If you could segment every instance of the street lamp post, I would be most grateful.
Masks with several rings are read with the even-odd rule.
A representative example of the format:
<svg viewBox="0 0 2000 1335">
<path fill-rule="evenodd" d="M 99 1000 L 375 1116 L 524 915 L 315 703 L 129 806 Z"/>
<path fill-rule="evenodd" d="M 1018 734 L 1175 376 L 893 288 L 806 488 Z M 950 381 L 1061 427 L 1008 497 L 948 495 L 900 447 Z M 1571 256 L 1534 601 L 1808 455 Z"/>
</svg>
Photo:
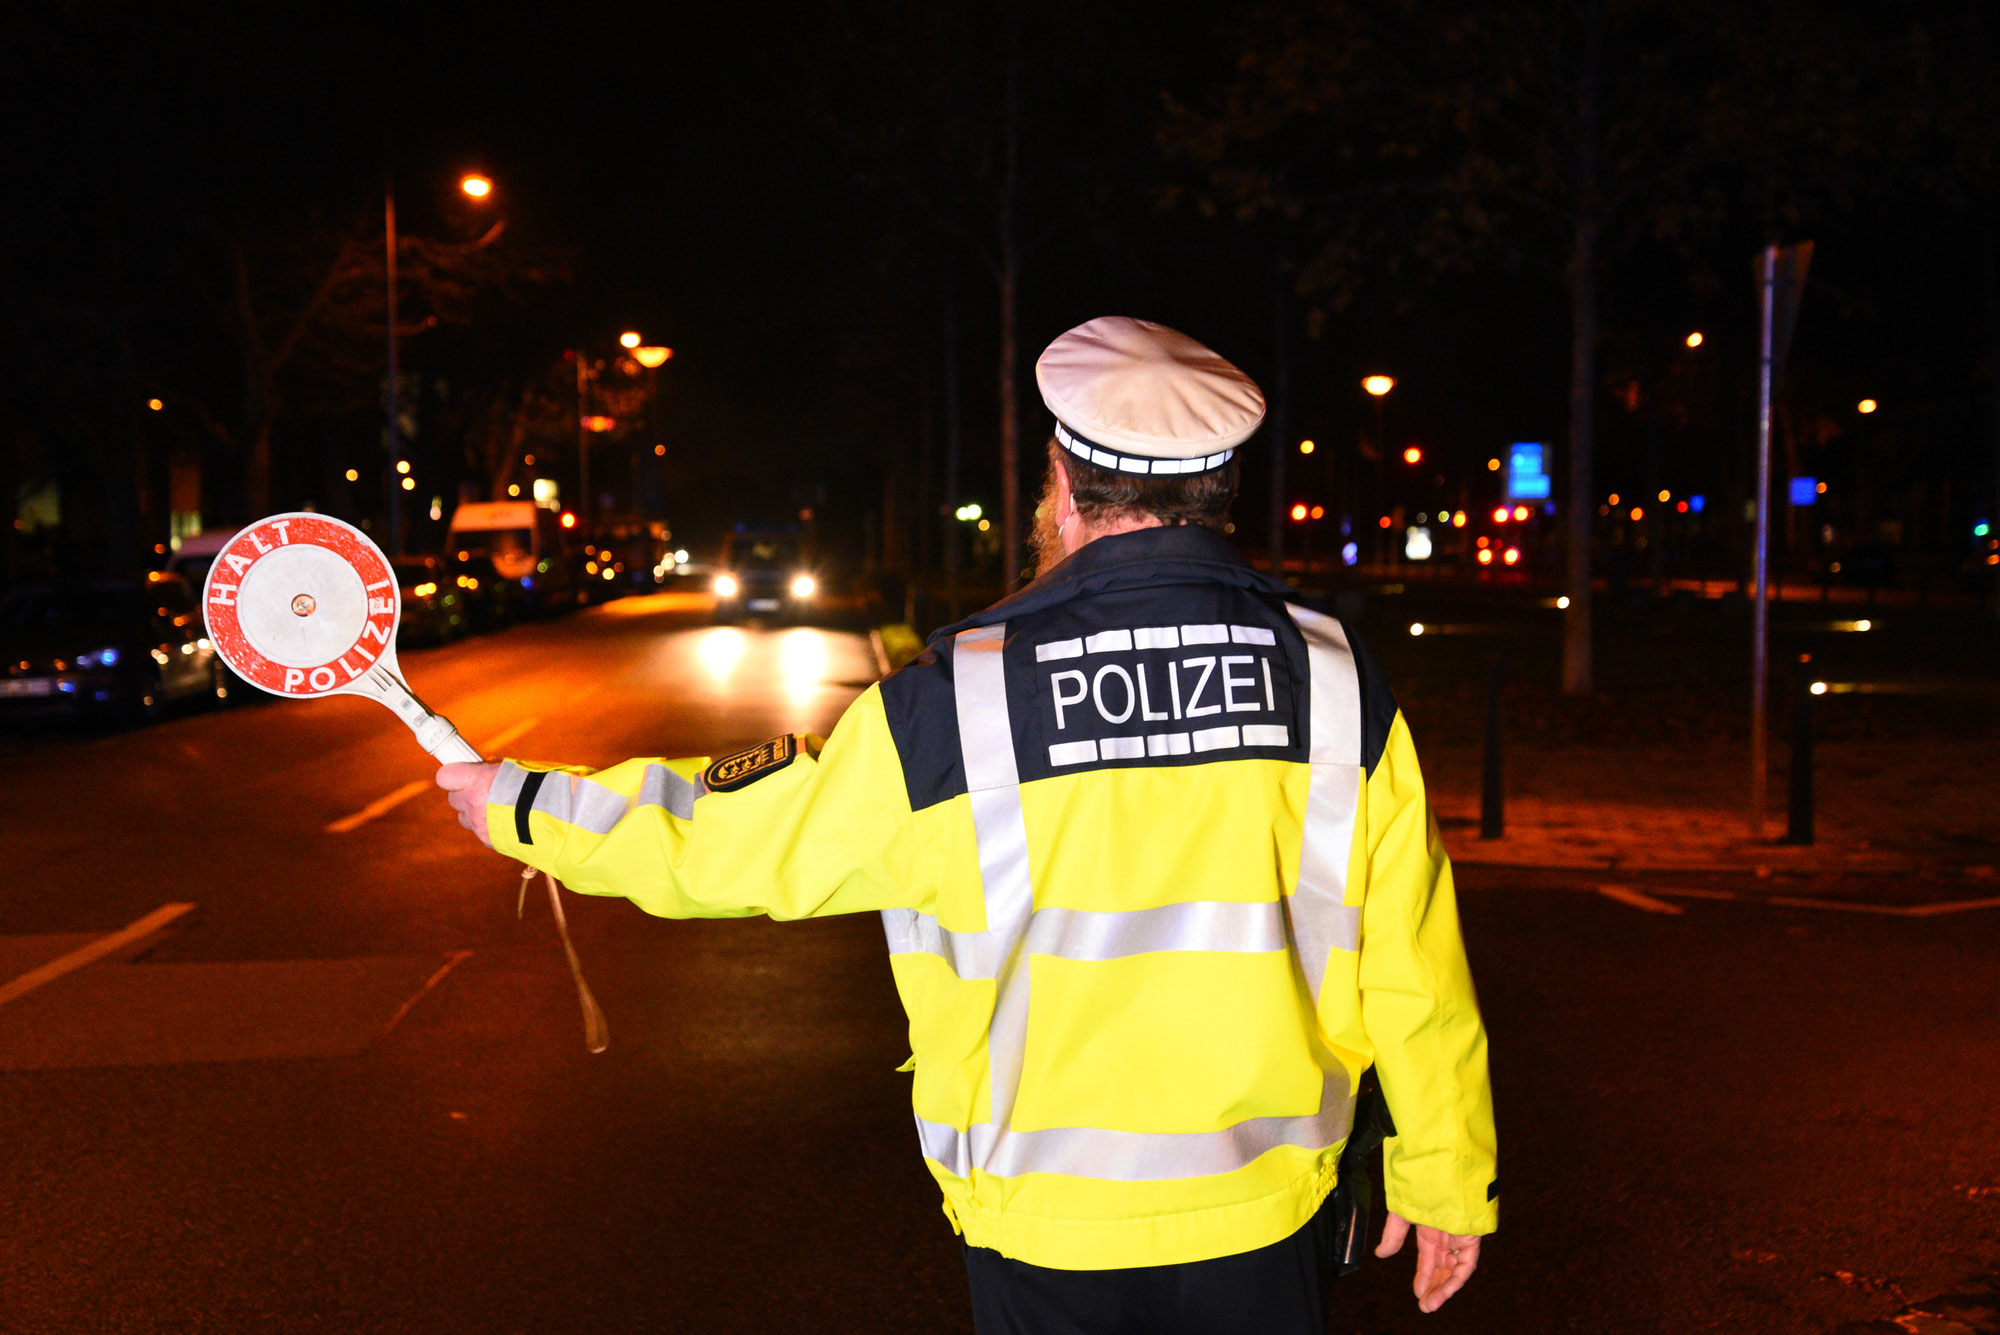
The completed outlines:
<svg viewBox="0 0 2000 1335">
<path fill-rule="evenodd" d="M 399 444 L 398 283 L 397 269 L 398 249 L 393 169 L 385 166 L 385 223 L 386 323 L 385 447 L 387 456 L 388 520 L 387 542 L 392 556 L 402 555 L 401 529 L 400 476 L 397 468 L 400 452 Z"/>
<path fill-rule="evenodd" d="M 1394 388 L 1397 382 L 1393 377 L 1383 374 L 1371 374 L 1361 381 L 1362 388 L 1372 399 L 1374 406 L 1376 455 L 1374 471 L 1374 510 L 1383 510 L 1387 503 L 1385 479 L 1387 467 L 1386 397 Z M 1388 531 L 1377 527 L 1377 520 L 1371 514 L 1368 523 L 1375 528 L 1378 560 L 1383 556 L 1383 534 Z M 1394 550 L 1393 537 L 1388 542 L 1389 552 Z"/>
<path fill-rule="evenodd" d="M 388 543 L 391 554 L 399 556 L 403 553 L 400 456 L 398 310 L 398 242 L 393 165 L 385 165 L 384 214 L 386 297 L 386 343 L 385 446 L 387 458 L 388 514 Z M 469 198 L 482 203 L 490 197 L 494 186 L 490 178 L 476 172 L 461 177 L 460 190 Z"/>
</svg>

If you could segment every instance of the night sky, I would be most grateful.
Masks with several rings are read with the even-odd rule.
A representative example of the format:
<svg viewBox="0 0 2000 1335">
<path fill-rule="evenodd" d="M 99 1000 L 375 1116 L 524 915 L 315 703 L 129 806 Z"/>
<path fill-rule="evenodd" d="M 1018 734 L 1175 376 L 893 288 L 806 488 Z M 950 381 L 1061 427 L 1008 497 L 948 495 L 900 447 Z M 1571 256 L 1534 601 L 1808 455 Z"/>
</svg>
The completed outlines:
<svg viewBox="0 0 2000 1335">
<path fill-rule="evenodd" d="M 561 260 L 571 278 L 496 304 L 473 326 L 405 340 L 410 365 L 471 380 L 636 329 L 677 349 L 662 390 L 672 518 L 689 532 L 790 503 L 783 488 L 803 479 L 830 485 L 829 503 L 857 528 L 879 504 L 885 468 L 913 489 L 922 452 L 942 450 L 943 323 L 957 302 L 968 495 L 994 501 L 996 284 L 985 262 L 899 181 L 895 146 L 948 138 L 1003 65 L 998 43 L 961 75 L 915 68 L 910 6 L 496 8 L 488 6 L 42 5 L 11 16 L 12 200 L 5 210 L 16 309 L 8 383 L 16 436 L 98 431 L 66 405 L 103 397 L 114 325 L 137 383 L 179 385 L 223 417 L 237 392 L 216 320 L 193 293 L 218 290 L 212 238 L 306 214 L 378 236 L 384 164 L 394 166 L 405 233 L 450 236 L 472 225 L 452 191 L 461 169 L 489 171 L 509 242 Z M 1166 144 L 1170 104 L 1211 110 L 1238 71 L 1241 44 L 1283 29 L 1287 7 L 1098 4 L 1024 7 L 1022 84 L 1034 132 L 1023 142 L 1027 224 L 1048 234 L 1021 268 L 1020 341 L 1024 455 L 1033 474 L 1049 424 L 1032 392 L 1032 357 L 1058 332 L 1096 314 L 1127 313 L 1182 326 L 1271 384 L 1279 249 L 1289 244 L 1290 434 L 1350 442 L 1370 424 L 1358 377 L 1386 369 L 1400 379 L 1389 429 L 1450 460 L 1479 461 L 1509 440 L 1564 438 L 1570 327 L 1560 257 L 1524 230 L 1438 277 L 1415 261 L 1383 259 L 1354 291 L 1320 291 L 1295 263 L 1331 230 L 1313 202 L 1284 225 L 1192 207 L 1213 181 Z M 1796 349 L 1802 438 L 1833 449 L 1842 405 L 1868 393 L 1886 404 L 1875 426 L 1907 436 L 1898 468 L 1953 477 L 1969 515 L 1992 462 L 1993 230 L 1991 150 L 1930 126 L 1919 154 L 1865 169 L 1896 175 L 1893 189 L 1831 185 L 1775 222 L 1729 206 L 1683 236 L 1642 236 L 1605 269 L 1601 479 L 1636 473 L 1640 415 L 1619 410 L 1621 386 L 1707 374 L 1671 451 L 1676 488 L 1722 492 L 1748 441 L 1755 310 L 1750 261 L 1760 241 L 1814 238 L 1819 248 Z M 1948 122 L 1952 89 L 1978 85 L 1990 49 L 1977 6 L 1918 9 L 1958 72 L 1913 97 Z M 365 413 L 280 428 L 291 450 L 369 449 Z M 1905 79 L 1913 43 L 1906 19 L 1827 5 L 1838 21 L 1883 23 L 1879 81 Z M 1266 487 L 1261 443 L 1246 454 L 1244 536 L 1261 542 Z M 1708 330 L 1709 372 L 1675 371 L 1672 348 L 1692 328 Z M 1272 147 L 1292 182 L 1324 167 Z M 959 86 L 945 112 L 919 97 L 942 78 Z M 1432 41 L 1412 5 L 1409 39 Z"/>
</svg>

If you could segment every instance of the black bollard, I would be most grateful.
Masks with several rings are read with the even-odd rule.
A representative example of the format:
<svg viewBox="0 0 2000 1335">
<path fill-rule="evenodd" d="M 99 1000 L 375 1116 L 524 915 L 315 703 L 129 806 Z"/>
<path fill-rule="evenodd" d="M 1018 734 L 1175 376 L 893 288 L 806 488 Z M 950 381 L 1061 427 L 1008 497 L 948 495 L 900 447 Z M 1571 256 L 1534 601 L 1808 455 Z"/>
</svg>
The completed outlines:
<svg viewBox="0 0 2000 1335">
<path fill-rule="evenodd" d="M 1488 664 L 1486 672 L 1487 704 L 1480 837 L 1484 839 L 1501 839 L 1504 834 L 1504 813 L 1501 702 L 1505 675 L 1504 667 L 1496 660 Z"/>
<path fill-rule="evenodd" d="M 1812 708 L 1813 704 L 1811 654 L 1800 654 L 1797 665 L 1792 714 L 1793 734 L 1789 789 L 1789 817 L 1786 843 L 1798 845 L 1811 845 L 1814 841 Z"/>
</svg>

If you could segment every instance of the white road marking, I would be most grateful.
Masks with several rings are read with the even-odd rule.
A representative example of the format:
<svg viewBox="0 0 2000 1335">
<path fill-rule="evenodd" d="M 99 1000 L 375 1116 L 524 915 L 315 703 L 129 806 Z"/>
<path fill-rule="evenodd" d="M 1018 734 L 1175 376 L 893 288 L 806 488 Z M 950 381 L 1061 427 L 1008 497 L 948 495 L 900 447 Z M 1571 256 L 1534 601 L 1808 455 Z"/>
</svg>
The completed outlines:
<svg viewBox="0 0 2000 1335">
<path fill-rule="evenodd" d="M 455 967 L 473 952 L 469 950 L 454 951 L 446 960 L 422 985 L 417 992 L 404 1001 L 382 1030 L 384 1036 L 393 1031 L 410 1010 Z"/>
<path fill-rule="evenodd" d="M 1679 898 L 1721 900 L 1795 908 L 1925 918 L 1983 909 L 2000 908 L 2000 898 L 1948 901 L 1914 905 L 1890 905 L 1866 902 L 1802 897 L 1745 895 L 1736 892 L 1710 889 L 1653 887 L 1654 894 Z M 1598 894 L 1653 912 L 1681 913 L 1679 908 L 1625 886 L 1599 885 Z"/>
<path fill-rule="evenodd" d="M 1606 884 L 1597 886 L 1597 893 L 1602 896 L 1651 913 L 1670 915 L 1680 915 L 1685 912 L 1680 906 L 1668 903 L 1627 886 Z"/>
<path fill-rule="evenodd" d="M 394 808 L 428 790 L 436 788 L 434 778 L 424 778 L 411 781 L 360 809 L 325 826 L 326 833 L 347 833 L 385 814 Z M 520 721 L 487 740 L 479 749 L 483 755 L 491 755 L 524 734 L 540 721 L 532 717 Z"/>
<path fill-rule="evenodd" d="M 104 936 L 15 978 L 0 988 L 0 1005 L 4 1005 L 78 969 L 82 968 L 127 945 L 151 935 L 197 907 L 191 902 L 169 902 L 120 930 Z"/>
</svg>

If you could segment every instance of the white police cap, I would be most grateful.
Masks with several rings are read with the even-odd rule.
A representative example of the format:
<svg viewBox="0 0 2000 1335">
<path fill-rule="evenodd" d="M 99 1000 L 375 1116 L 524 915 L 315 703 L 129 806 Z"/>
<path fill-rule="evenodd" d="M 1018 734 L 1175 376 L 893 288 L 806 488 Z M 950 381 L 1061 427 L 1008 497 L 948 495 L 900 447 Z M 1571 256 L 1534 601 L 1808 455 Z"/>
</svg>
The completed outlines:
<svg viewBox="0 0 2000 1335">
<path fill-rule="evenodd" d="M 1055 437 L 1065 450 L 1100 467 L 1128 474 L 1193 475 L 1220 469 L 1262 422 L 1266 402 L 1255 383 L 1231 363 L 1191 338 L 1165 326 L 1126 317 L 1100 317 L 1055 338 L 1036 363 L 1036 377 L 1044 402 L 1056 419 Z"/>
</svg>

